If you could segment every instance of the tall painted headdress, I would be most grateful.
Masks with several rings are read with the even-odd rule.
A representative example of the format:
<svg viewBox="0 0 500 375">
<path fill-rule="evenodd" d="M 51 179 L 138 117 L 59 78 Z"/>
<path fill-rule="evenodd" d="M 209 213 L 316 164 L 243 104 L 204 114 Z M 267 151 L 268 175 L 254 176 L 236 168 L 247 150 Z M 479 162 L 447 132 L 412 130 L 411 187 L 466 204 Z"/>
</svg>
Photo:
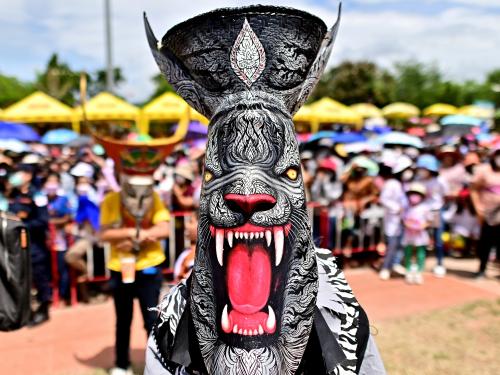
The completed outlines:
<svg viewBox="0 0 500 375">
<path fill-rule="evenodd" d="M 188 283 L 187 307 L 181 317 L 162 315 L 156 336 L 166 339 L 165 364 L 177 357 L 189 363 L 189 357 L 174 355 L 175 341 L 173 326 L 192 325 L 196 335 L 186 347 L 199 347 L 202 359 L 201 372 L 212 374 L 292 374 L 297 372 L 312 331 L 318 290 L 318 268 L 309 225 L 297 142 L 295 138 L 292 116 L 306 100 L 321 76 L 332 49 L 339 22 L 330 29 L 318 18 L 305 12 L 289 8 L 257 5 L 243 8 L 221 9 L 200 15 L 175 26 L 157 41 L 145 16 L 146 34 L 153 56 L 167 80 L 188 103 L 210 120 L 202 193 L 200 200 L 197 252 L 192 276 Z M 182 303 L 172 303 L 180 310 Z"/>
</svg>

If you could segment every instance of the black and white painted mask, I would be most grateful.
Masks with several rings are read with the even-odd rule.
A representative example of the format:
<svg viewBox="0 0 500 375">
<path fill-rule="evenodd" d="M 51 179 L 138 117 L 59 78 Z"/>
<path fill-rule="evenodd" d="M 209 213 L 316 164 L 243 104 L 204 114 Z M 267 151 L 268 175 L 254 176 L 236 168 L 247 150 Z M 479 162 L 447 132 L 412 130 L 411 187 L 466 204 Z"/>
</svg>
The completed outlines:
<svg viewBox="0 0 500 375">
<path fill-rule="evenodd" d="M 316 261 L 308 221 L 299 154 L 292 117 L 305 101 L 322 73 L 331 51 L 339 22 L 329 31 L 320 19 L 301 11 L 287 8 L 264 6 L 242 8 L 217 10 L 186 21 L 169 30 L 160 42 L 156 40 L 146 19 L 146 31 L 152 52 L 161 70 L 178 93 L 196 109 L 211 119 L 204 171 L 204 183 L 201 197 L 197 251 L 191 286 L 191 312 L 205 366 L 210 374 L 293 374 L 299 366 L 311 330 L 318 286 Z"/>
</svg>

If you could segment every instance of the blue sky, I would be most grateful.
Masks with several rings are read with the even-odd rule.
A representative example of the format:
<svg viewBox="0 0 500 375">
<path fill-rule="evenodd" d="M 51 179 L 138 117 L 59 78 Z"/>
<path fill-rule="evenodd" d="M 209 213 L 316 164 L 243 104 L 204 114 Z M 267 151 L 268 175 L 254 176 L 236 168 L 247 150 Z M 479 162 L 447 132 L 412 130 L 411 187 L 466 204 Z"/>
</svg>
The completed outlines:
<svg viewBox="0 0 500 375">
<path fill-rule="evenodd" d="M 489 70 L 500 67 L 500 0 L 344 0 L 342 23 L 330 65 L 348 59 L 368 59 L 388 68 L 396 61 L 415 60 L 436 64 L 449 78 L 461 80 L 470 79 L 481 79 Z M 0 72 L 27 80 L 33 79 L 37 71 L 42 70 L 51 52 L 57 52 L 74 69 L 93 70 L 104 67 L 103 0 L 0 0 Z M 149 96 L 153 88 L 150 79 L 158 70 L 148 50 L 142 24 L 142 10 L 147 11 L 151 24 L 158 37 L 176 23 L 205 11 L 224 6 L 248 5 L 252 3 L 281 4 L 306 10 L 319 16 L 331 25 L 335 20 L 338 0 L 288 0 L 284 2 L 264 0 L 181 0 L 111 0 L 113 13 L 114 62 L 124 70 L 127 81 L 118 91 L 132 101 L 141 101 Z"/>
</svg>

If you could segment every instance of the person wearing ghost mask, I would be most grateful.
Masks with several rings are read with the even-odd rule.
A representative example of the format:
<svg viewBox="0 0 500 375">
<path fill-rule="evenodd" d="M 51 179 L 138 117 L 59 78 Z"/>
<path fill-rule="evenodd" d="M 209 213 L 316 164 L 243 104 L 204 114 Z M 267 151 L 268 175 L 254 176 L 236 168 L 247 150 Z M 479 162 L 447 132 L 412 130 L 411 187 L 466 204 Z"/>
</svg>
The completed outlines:
<svg viewBox="0 0 500 375">
<path fill-rule="evenodd" d="M 158 316 L 146 350 L 146 374 L 199 374 L 208 375 L 253 374 L 296 375 L 353 374 L 386 374 L 382 362 L 370 333 L 368 319 L 339 268 L 331 250 L 314 248 L 309 220 L 299 150 L 292 118 L 309 96 L 326 66 L 339 25 L 338 20 L 330 30 L 320 18 L 299 10 L 274 6 L 256 5 L 247 7 L 220 9 L 194 17 L 173 27 L 158 42 L 145 16 L 146 33 L 151 51 L 160 69 L 177 93 L 199 112 L 209 119 L 207 148 L 203 171 L 203 183 L 199 206 L 199 221 L 195 261 L 190 277 L 173 288 L 158 306 Z"/>
<path fill-rule="evenodd" d="M 138 298 L 144 322 L 144 327 L 147 333 L 151 332 L 156 314 L 151 310 L 158 302 L 162 279 L 160 266 L 166 258 L 160 241 L 168 237 L 170 214 L 163 204 L 159 196 L 154 190 L 153 173 L 171 149 L 168 142 L 155 140 L 154 143 L 134 141 L 130 142 L 94 135 L 113 160 L 119 174 L 121 190 L 117 192 L 111 192 L 106 195 L 100 207 L 100 230 L 99 237 L 101 241 L 110 243 L 111 249 L 109 261 L 107 265 L 111 272 L 110 282 L 115 306 L 116 318 L 115 353 L 115 367 L 109 372 L 113 375 L 124 375 L 131 374 L 129 353 L 130 337 L 134 298 Z"/>
</svg>

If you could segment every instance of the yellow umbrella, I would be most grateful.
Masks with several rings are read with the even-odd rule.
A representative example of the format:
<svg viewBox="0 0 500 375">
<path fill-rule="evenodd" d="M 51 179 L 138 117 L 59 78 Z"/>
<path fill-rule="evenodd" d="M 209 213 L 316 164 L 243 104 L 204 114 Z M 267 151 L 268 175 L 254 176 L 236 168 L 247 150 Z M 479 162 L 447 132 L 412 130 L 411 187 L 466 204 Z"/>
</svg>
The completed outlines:
<svg viewBox="0 0 500 375">
<path fill-rule="evenodd" d="M 452 105 L 448 104 L 440 103 L 436 103 L 424 109 L 423 112 L 424 116 L 435 116 L 439 117 L 449 115 L 453 115 L 457 113 L 458 108 Z"/>
<path fill-rule="evenodd" d="M 484 119 L 489 119 L 493 117 L 494 115 L 494 111 L 493 109 L 485 108 L 477 106 L 471 105 L 467 105 L 469 106 L 464 106 L 459 108 L 457 113 L 463 115 L 479 118 Z"/>
<path fill-rule="evenodd" d="M 384 117 L 391 119 L 410 119 L 408 118 L 419 116 L 420 110 L 415 106 L 409 103 L 399 102 L 395 102 L 384 107 L 382 110 Z"/>
<path fill-rule="evenodd" d="M 383 117 L 382 112 L 379 108 L 374 105 L 370 103 L 360 103 L 352 105 L 349 107 L 364 118 L 378 118 Z"/>
<path fill-rule="evenodd" d="M 74 131 L 79 131 L 79 116 L 72 108 L 60 102 L 56 99 L 42 92 L 38 91 L 28 96 L 5 109 L 2 114 L 2 118 L 7 121 L 30 123 L 71 123 Z"/>
<path fill-rule="evenodd" d="M 353 110 L 341 103 L 330 98 L 323 98 L 309 105 L 309 107 L 312 111 L 314 122 L 318 124 L 323 123 L 337 123 L 350 124 L 359 127 L 363 125 L 363 118 Z"/>
<path fill-rule="evenodd" d="M 322 110 L 329 111 L 327 110 L 333 111 L 339 109 L 343 109 L 348 108 L 347 106 L 335 100 L 328 97 L 324 97 L 324 98 L 318 100 L 309 105 L 310 108 L 316 110 Z"/>
</svg>

